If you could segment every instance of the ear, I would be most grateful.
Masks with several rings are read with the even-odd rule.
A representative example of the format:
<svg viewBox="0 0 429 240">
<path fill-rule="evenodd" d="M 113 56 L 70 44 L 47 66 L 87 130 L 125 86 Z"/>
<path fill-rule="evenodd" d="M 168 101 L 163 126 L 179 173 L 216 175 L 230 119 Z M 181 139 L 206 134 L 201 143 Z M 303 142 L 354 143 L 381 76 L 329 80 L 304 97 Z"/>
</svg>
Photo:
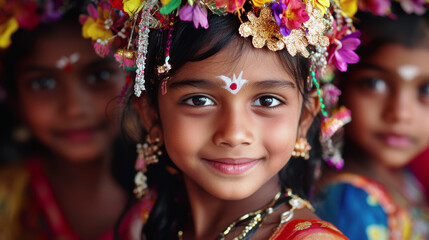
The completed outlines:
<svg viewBox="0 0 429 240">
<path fill-rule="evenodd" d="M 161 145 L 163 141 L 161 125 L 160 124 L 158 112 L 156 110 L 147 94 L 142 94 L 142 96 L 133 98 L 132 102 L 140 118 L 141 123 L 149 135 L 151 139 L 159 138 Z"/>
<path fill-rule="evenodd" d="M 308 101 L 304 106 L 303 113 L 302 111 L 300 122 L 299 129 L 298 133 L 302 135 L 297 137 L 305 137 L 307 134 L 307 132 L 313 122 L 314 118 L 315 118 L 320 110 L 321 105 L 320 104 L 319 97 L 316 90 L 314 90 L 309 93 Z"/>
</svg>

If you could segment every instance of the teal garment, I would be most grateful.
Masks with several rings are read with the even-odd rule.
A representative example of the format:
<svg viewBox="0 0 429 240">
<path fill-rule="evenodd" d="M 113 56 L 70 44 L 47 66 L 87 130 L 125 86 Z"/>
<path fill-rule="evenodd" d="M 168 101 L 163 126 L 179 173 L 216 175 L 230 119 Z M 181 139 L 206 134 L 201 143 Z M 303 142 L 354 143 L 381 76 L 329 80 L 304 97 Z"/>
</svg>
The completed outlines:
<svg viewBox="0 0 429 240">
<path fill-rule="evenodd" d="M 338 183 L 327 186 L 317 194 L 313 205 L 315 206 L 317 215 L 324 220 L 332 223 L 351 240 L 380 240 L 389 239 L 388 228 L 388 220 L 387 215 L 382 207 L 377 200 L 373 196 L 369 195 L 366 191 L 351 184 L 345 183 Z"/>
</svg>

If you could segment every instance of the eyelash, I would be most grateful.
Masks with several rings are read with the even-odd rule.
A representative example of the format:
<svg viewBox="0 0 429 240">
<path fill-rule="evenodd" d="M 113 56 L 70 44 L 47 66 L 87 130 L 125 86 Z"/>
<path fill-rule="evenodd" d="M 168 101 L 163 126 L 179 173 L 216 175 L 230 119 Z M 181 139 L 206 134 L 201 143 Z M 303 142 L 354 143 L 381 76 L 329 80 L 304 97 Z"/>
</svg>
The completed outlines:
<svg viewBox="0 0 429 240">
<path fill-rule="evenodd" d="M 194 95 L 196 96 L 192 96 L 180 101 L 179 103 L 190 106 L 195 107 L 200 107 L 211 106 L 215 105 L 215 102 L 210 98 L 204 95 Z M 197 99 L 198 99 L 198 97 L 201 101 L 201 99 L 205 99 L 213 103 L 209 105 L 197 105 L 193 102 L 188 102 Z"/>
<path fill-rule="evenodd" d="M 287 103 L 284 102 L 286 101 L 281 100 L 278 98 L 274 96 L 268 95 L 263 95 L 261 96 L 260 96 L 253 101 L 252 104 L 258 101 L 259 99 L 259 101 L 264 98 L 267 99 L 272 99 L 274 100 L 270 103 L 276 103 L 276 105 L 274 106 L 267 106 L 259 105 L 255 105 L 256 107 L 269 108 L 275 108 Z"/>
<path fill-rule="evenodd" d="M 260 108 L 275 108 L 287 103 L 284 102 L 286 101 L 281 100 L 278 98 L 274 96 L 268 95 L 262 95 L 255 99 L 252 103 L 252 105 L 257 107 Z M 216 105 L 215 101 L 210 98 L 210 97 L 203 95 L 194 95 L 196 96 L 192 96 L 180 101 L 179 103 L 182 104 L 194 107 L 203 107 Z M 259 100 L 260 101 L 261 101 L 264 97 L 266 99 L 264 100 L 271 99 L 273 100 L 269 103 L 272 104 L 277 104 L 273 106 L 263 106 L 259 101 L 259 105 L 254 104 Z M 203 102 L 202 105 L 196 105 L 199 104 L 193 101 L 195 100 Z M 208 101 L 209 101 L 209 105 L 203 105 Z"/>
</svg>

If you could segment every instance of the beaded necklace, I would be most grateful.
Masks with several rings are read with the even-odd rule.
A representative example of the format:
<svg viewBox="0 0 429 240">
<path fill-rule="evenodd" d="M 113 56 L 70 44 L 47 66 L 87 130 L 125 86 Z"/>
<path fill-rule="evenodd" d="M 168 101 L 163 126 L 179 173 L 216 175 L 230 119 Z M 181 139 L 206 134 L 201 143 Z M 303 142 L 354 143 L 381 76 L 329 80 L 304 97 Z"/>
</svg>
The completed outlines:
<svg viewBox="0 0 429 240">
<path fill-rule="evenodd" d="M 273 199 L 268 205 L 263 208 L 253 212 L 248 213 L 242 216 L 232 223 L 223 231 L 219 234 L 216 240 L 225 240 L 225 238 L 231 231 L 234 227 L 238 226 L 243 223 L 249 222 L 238 236 L 234 237 L 233 240 L 243 240 L 248 239 L 253 236 L 262 224 L 265 219 L 271 214 L 282 204 L 287 201 L 292 208 L 282 214 L 281 217 L 280 222 L 277 228 L 281 226 L 285 223 L 291 220 L 294 214 L 294 210 L 301 209 L 306 207 L 313 211 L 314 209 L 309 202 L 292 193 L 292 189 L 287 189 L 286 192 L 282 191 L 278 192 Z M 178 240 L 183 240 L 183 231 L 179 230 L 177 234 Z"/>
</svg>

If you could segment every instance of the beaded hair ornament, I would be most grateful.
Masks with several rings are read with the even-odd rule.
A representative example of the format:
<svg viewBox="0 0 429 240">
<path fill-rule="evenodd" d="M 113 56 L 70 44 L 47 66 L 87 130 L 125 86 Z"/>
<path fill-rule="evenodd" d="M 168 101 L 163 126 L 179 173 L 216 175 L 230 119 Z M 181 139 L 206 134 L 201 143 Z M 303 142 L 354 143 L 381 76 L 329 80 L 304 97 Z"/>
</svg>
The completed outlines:
<svg viewBox="0 0 429 240">
<path fill-rule="evenodd" d="M 310 75 L 308 79 L 309 88 L 315 87 L 321 103 L 322 125 L 322 131 L 321 138 L 326 160 L 339 169 L 342 165 L 342 158 L 338 155 L 339 151 L 334 149 L 331 138 L 343 125 L 350 121 L 350 112 L 344 108 L 337 108 L 336 103 L 340 91 L 330 83 L 333 78 L 334 65 L 341 71 L 346 71 L 348 64 L 359 62 L 359 58 L 354 51 L 360 43 L 359 34 L 352 25 L 352 17 L 357 9 L 357 1 L 326 0 L 172 0 L 109 0 L 100 0 L 88 6 L 89 16 L 82 17 L 83 31 L 83 37 L 92 39 L 96 52 L 103 57 L 108 54 L 113 43 L 118 41 L 122 42 L 123 48 L 116 51 L 115 58 L 126 71 L 135 71 L 134 92 L 138 98 L 145 89 L 145 62 L 148 46 L 148 41 L 150 29 L 165 29 L 169 31 L 169 36 L 164 53 L 165 63 L 157 68 L 158 74 L 164 78 L 172 67 L 169 62 L 169 55 L 172 31 L 175 21 L 192 21 L 195 28 L 209 28 L 207 17 L 209 11 L 213 14 L 221 16 L 228 14 L 235 14 L 242 23 L 238 30 L 240 35 L 245 38 L 251 37 L 253 46 L 257 48 L 267 47 L 271 51 L 286 49 L 291 56 L 299 54 L 311 60 Z M 322 84 L 329 87 L 322 90 Z M 328 100 L 323 101 L 323 96 Z"/>
</svg>

